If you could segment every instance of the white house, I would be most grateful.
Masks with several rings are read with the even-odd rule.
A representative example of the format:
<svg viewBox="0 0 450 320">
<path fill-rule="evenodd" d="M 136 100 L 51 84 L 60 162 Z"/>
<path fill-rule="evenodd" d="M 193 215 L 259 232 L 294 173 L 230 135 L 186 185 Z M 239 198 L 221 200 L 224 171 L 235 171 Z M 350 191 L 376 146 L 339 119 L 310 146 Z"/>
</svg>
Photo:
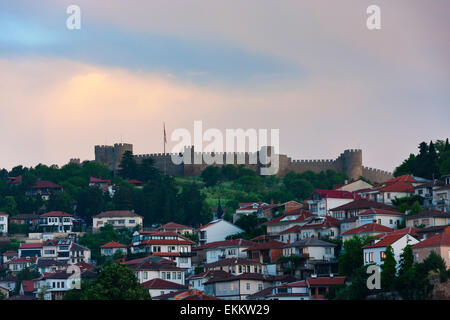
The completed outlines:
<svg viewBox="0 0 450 320">
<path fill-rule="evenodd" d="M 40 215 L 40 221 L 39 228 L 46 232 L 50 232 L 55 233 L 53 232 L 65 233 L 72 232 L 73 222 L 73 216 L 67 213 L 59 211 L 53 211 Z"/>
<path fill-rule="evenodd" d="M 120 252 L 124 255 L 128 254 L 127 253 L 127 246 L 120 243 L 118 242 L 112 241 L 110 242 L 105 244 L 101 246 L 100 245 L 101 255 L 104 256 L 113 256 L 116 252 Z"/>
<path fill-rule="evenodd" d="M 329 190 L 316 189 L 312 193 L 305 201 L 307 204 L 311 213 L 319 215 L 332 215 L 330 210 L 343 205 L 350 202 L 354 201 L 357 197 L 352 192 L 340 190 Z"/>
<path fill-rule="evenodd" d="M 4 234 L 6 235 L 8 232 L 8 214 L 3 212 L 0 212 L 0 237 L 3 233 Z"/>
<path fill-rule="evenodd" d="M 400 260 L 400 256 L 407 245 L 413 245 L 419 242 L 419 241 L 408 233 L 400 232 L 394 232 L 375 240 L 373 244 L 369 244 L 363 247 L 363 253 L 364 265 L 371 264 L 375 264 L 379 266 L 382 266 L 384 262 L 387 246 L 391 246 L 393 250 L 394 256 L 397 263 L 397 269 Z"/>
<path fill-rule="evenodd" d="M 195 230 L 199 236 L 199 240 L 200 244 L 203 244 L 218 241 L 223 241 L 228 236 L 243 232 L 245 231 L 225 220 L 221 219 L 217 219 Z"/>
<path fill-rule="evenodd" d="M 392 210 L 373 208 L 371 208 L 360 213 L 358 217 L 359 219 L 359 225 L 363 225 L 372 223 L 376 223 L 390 228 L 397 229 L 401 224 L 404 221 L 405 215 L 404 213 Z"/>
<path fill-rule="evenodd" d="M 149 293 L 152 298 L 158 296 L 187 289 L 187 286 L 172 282 L 172 281 L 163 280 L 159 278 L 155 278 L 153 279 L 140 284 L 149 290 Z"/>
<path fill-rule="evenodd" d="M 185 285 L 185 269 L 179 268 L 173 263 L 167 262 L 156 262 L 150 259 L 148 259 L 141 263 L 134 264 L 129 266 L 134 272 L 139 281 L 139 283 L 143 283 L 153 279 L 158 278 L 164 280 L 173 282 L 181 285 Z"/>
<path fill-rule="evenodd" d="M 93 216 L 93 231 L 99 231 L 99 229 L 107 224 L 111 225 L 115 228 L 127 228 L 132 229 L 143 225 L 143 217 L 133 212 L 135 211 L 123 210 L 117 211 L 111 211 L 101 212 L 100 214 Z"/>
<path fill-rule="evenodd" d="M 229 240 L 214 242 L 209 243 L 199 247 L 195 247 L 195 251 L 198 251 L 204 249 L 206 254 L 206 263 L 210 264 L 222 259 L 233 258 L 247 258 L 247 253 L 243 251 L 248 248 L 255 245 L 255 243 L 251 241 L 242 239 L 235 239 L 233 240 Z"/>
</svg>

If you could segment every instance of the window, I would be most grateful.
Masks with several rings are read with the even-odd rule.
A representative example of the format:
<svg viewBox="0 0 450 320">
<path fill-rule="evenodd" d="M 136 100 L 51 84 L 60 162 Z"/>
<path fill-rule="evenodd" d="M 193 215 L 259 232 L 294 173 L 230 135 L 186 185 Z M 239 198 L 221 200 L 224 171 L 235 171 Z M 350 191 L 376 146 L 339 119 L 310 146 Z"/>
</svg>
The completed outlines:
<svg viewBox="0 0 450 320">
<path fill-rule="evenodd" d="M 166 272 L 162 272 L 162 279 L 166 279 Z"/>
<path fill-rule="evenodd" d="M 242 273 L 242 267 L 240 264 L 238 268 L 239 269 L 239 273 Z"/>
<path fill-rule="evenodd" d="M 378 219 L 378 224 L 381 224 L 381 219 Z"/>
<path fill-rule="evenodd" d="M 169 272 L 167 272 L 166 277 L 167 280 L 170 280 L 171 278 L 171 273 Z"/>
<path fill-rule="evenodd" d="M 374 260 L 374 254 L 375 253 L 371 252 L 369 254 L 369 262 L 373 262 Z"/>
<path fill-rule="evenodd" d="M 380 259 L 383 261 L 385 259 L 385 255 L 386 256 L 384 251 L 380 252 Z"/>
<path fill-rule="evenodd" d="M 129 224 L 134 224 L 135 222 L 135 220 L 129 220 Z"/>
<path fill-rule="evenodd" d="M 250 283 L 246 283 L 246 289 L 249 290 L 250 290 L 251 286 L 251 284 Z"/>
<path fill-rule="evenodd" d="M 61 288 L 64 288 L 65 287 L 65 283 L 63 282 L 61 282 Z"/>
<path fill-rule="evenodd" d="M 389 221 L 390 224 L 393 224 L 393 220 L 391 218 Z"/>
<path fill-rule="evenodd" d="M 178 275 L 178 279 L 181 280 L 181 272 L 178 272 L 177 275 Z"/>
<path fill-rule="evenodd" d="M 264 290 L 263 289 L 263 285 L 262 284 L 258 284 L 258 291 Z"/>
<path fill-rule="evenodd" d="M 148 273 L 146 272 L 144 272 L 144 279 L 147 279 L 148 277 Z"/>
<path fill-rule="evenodd" d="M 174 281 L 177 277 L 176 278 L 177 273 L 176 272 L 172 272 L 172 279 L 174 279 Z"/>
<path fill-rule="evenodd" d="M 252 272 L 250 270 L 250 266 L 247 266 L 247 273 L 248 273 Z"/>
<path fill-rule="evenodd" d="M 325 253 L 327 254 L 331 254 L 331 248 L 325 248 Z"/>
</svg>

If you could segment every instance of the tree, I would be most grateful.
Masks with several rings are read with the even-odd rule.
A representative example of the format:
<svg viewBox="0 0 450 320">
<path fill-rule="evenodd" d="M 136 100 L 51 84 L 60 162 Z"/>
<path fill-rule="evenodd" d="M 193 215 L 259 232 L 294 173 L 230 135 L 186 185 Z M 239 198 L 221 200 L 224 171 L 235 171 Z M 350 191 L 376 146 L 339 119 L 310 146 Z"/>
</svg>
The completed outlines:
<svg viewBox="0 0 450 320">
<path fill-rule="evenodd" d="M 137 164 L 132 152 L 130 151 L 125 151 L 122 157 L 121 162 L 119 166 L 119 174 L 122 178 L 127 179 L 132 179 L 136 177 L 137 171 Z"/>
<path fill-rule="evenodd" d="M 353 238 L 348 240 L 343 243 L 343 248 L 339 257 L 338 258 L 339 273 L 344 275 L 348 277 L 352 276 L 355 270 L 359 268 L 363 265 L 363 247 L 370 242 L 372 238 L 366 236 L 362 237 L 354 236 Z"/>
<path fill-rule="evenodd" d="M 370 292 L 367 286 L 367 269 L 368 265 L 364 266 L 361 266 L 355 269 L 352 274 L 350 278 L 351 285 L 347 287 L 343 288 L 337 288 L 337 292 L 331 293 L 329 298 L 333 298 L 337 300 L 363 300 L 368 296 Z"/>
<path fill-rule="evenodd" d="M 214 186 L 218 183 L 221 178 L 221 175 L 219 167 L 215 166 L 208 166 L 202 171 L 201 175 L 200 175 L 206 186 L 206 187 L 210 187 Z"/>
<path fill-rule="evenodd" d="M 105 203 L 105 198 L 101 189 L 97 187 L 88 187 L 83 190 L 79 195 L 77 201 L 77 205 L 76 212 L 79 217 L 91 217 L 99 213 L 103 210 Z"/>
<path fill-rule="evenodd" d="M 387 292 L 391 292 L 395 287 L 394 287 L 396 279 L 396 262 L 392 248 L 389 244 L 386 248 L 384 261 L 382 266 L 381 277 L 381 287 L 383 291 Z"/>
<path fill-rule="evenodd" d="M 152 158 L 146 158 L 144 159 L 143 159 L 141 164 L 137 166 L 137 173 L 136 175 L 138 179 L 147 182 L 151 180 L 158 179 L 160 174 L 160 172 L 155 166 L 155 160 Z"/>
<path fill-rule="evenodd" d="M 87 280 L 82 283 L 79 295 L 69 295 L 69 297 L 78 297 L 82 300 L 150 300 L 151 298 L 148 289 L 140 285 L 138 280 L 132 270 L 122 264 L 110 263 L 100 269 L 99 273 L 95 280 L 91 281 Z"/>
<path fill-rule="evenodd" d="M 423 211 L 423 210 L 418 201 L 417 202 L 416 200 L 410 208 L 410 214 L 417 214 Z"/>
</svg>

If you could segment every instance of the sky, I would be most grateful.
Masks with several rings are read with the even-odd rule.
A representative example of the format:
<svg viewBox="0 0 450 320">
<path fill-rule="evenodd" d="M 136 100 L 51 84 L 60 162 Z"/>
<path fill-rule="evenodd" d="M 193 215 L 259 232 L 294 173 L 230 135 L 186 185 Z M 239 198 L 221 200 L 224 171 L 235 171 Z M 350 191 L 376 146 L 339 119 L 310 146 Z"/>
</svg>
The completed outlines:
<svg viewBox="0 0 450 320">
<path fill-rule="evenodd" d="M 17 165 L 34 166 L 39 163 L 64 165 L 71 158 L 94 160 L 94 144 L 133 143 L 135 154 L 163 152 L 163 121 L 168 135 L 168 151 L 178 143 L 170 139 L 173 130 L 184 128 L 193 131 L 194 121 L 202 120 L 204 129 L 279 129 L 280 151 L 294 159 L 334 159 L 345 149 L 362 149 L 364 166 L 392 171 L 411 153 L 416 153 L 420 142 L 450 137 L 450 2 L 446 0 L 427 2 L 419 0 L 343 0 L 339 1 L 213 0 L 92 1 L 88 0 L 0 1 L 0 127 L 3 133 L 0 137 L 0 168 L 10 169 Z M 66 28 L 67 6 L 77 4 L 81 10 L 81 30 L 70 30 Z M 381 30 L 370 30 L 366 27 L 367 7 L 374 4 L 381 8 Z"/>
</svg>

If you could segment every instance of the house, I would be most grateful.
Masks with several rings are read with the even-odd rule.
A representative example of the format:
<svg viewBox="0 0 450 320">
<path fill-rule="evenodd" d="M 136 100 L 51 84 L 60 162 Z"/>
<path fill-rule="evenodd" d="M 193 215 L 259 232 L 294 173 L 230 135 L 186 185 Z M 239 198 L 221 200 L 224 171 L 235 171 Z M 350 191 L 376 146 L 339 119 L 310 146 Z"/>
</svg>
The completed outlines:
<svg viewBox="0 0 450 320">
<path fill-rule="evenodd" d="M 23 294 L 26 296 L 30 296 L 34 297 L 35 295 L 34 290 L 35 292 L 34 281 L 32 280 L 23 280 L 22 282 L 23 290 Z"/>
<path fill-rule="evenodd" d="M 18 252 L 9 250 L 7 251 L 5 251 L 2 255 L 2 260 L 1 262 L 2 264 L 7 262 L 14 258 L 18 257 Z"/>
<path fill-rule="evenodd" d="M 14 272 L 19 272 L 23 270 L 23 269 L 30 268 L 34 265 L 36 264 L 37 258 L 35 257 L 17 257 L 19 258 L 14 258 L 9 261 L 5 263 L 6 266 L 9 271 Z"/>
<path fill-rule="evenodd" d="M 139 283 L 143 283 L 156 278 L 173 282 L 181 285 L 185 285 L 185 269 L 179 268 L 173 263 L 164 259 L 159 262 L 153 261 L 152 259 L 148 259 L 141 262 L 133 264 L 128 263 L 127 265 L 134 271 L 139 281 Z"/>
<path fill-rule="evenodd" d="M 359 220 L 359 225 L 363 225 L 368 224 L 375 222 L 378 224 L 394 229 L 399 227 L 403 222 L 405 215 L 404 213 L 393 210 L 374 208 L 370 208 L 358 214 Z"/>
<path fill-rule="evenodd" d="M 257 202 L 253 203 L 240 203 L 238 208 L 233 215 L 233 223 L 239 220 L 242 216 L 255 215 L 260 218 L 272 219 L 273 215 L 279 212 L 282 206 L 280 203 L 276 204 L 269 204 L 262 202 Z"/>
<path fill-rule="evenodd" d="M 39 230 L 40 228 L 43 232 L 58 233 L 67 233 L 72 232 L 73 222 L 73 216 L 67 213 L 60 211 L 53 211 L 40 215 Z"/>
<path fill-rule="evenodd" d="M 279 238 L 279 239 L 281 242 L 288 243 L 294 242 L 299 240 L 303 238 L 301 238 L 301 232 L 302 228 L 300 225 L 296 225 L 292 227 L 281 232 L 280 231 Z"/>
<path fill-rule="evenodd" d="M 218 278 L 230 277 L 233 275 L 230 273 L 225 271 L 218 269 L 220 270 L 211 270 L 194 275 L 191 276 L 187 279 L 190 287 L 197 290 L 204 291 L 205 289 L 203 284 L 211 279 Z"/>
<path fill-rule="evenodd" d="M 202 226 L 195 230 L 198 235 L 200 245 L 207 243 L 218 241 L 223 241 L 228 236 L 229 236 L 244 232 L 244 230 L 225 220 L 221 219 L 217 219 L 212 221 L 206 225 Z"/>
<path fill-rule="evenodd" d="M 306 279 L 308 286 L 310 290 L 310 300 L 321 300 L 326 299 L 326 296 L 329 291 L 331 287 L 340 286 L 344 286 L 346 278 L 343 276 L 330 276 L 328 277 L 310 277 Z"/>
<path fill-rule="evenodd" d="M 206 271 L 218 270 L 222 270 L 234 275 L 238 275 L 244 273 L 254 273 L 267 274 L 267 270 L 265 264 L 261 263 L 258 261 L 241 258 L 225 258 L 227 259 L 222 259 L 212 263 L 206 264 L 204 267 Z"/>
<path fill-rule="evenodd" d="M 62 239 L 55 239 L 47 240 L 42 243 L 42 258 L 51 258 L 68 263 L 70 262 L 70 250 L 73 243 L 71 239 L 66 238 Z"/>
<path fill-rule="evenodd" d="M 272 236 L 279 235 L 280 233 L 297 225 L 301 226 L 306 223 L 305 219 L 315 215 L 306 210 L 302 209 L 297 209 L 288 212 L 281 216 L 273 219 L 264 223 L 267 228 L 267 235 Z"/>
<path fill-rule="evenodd" d="M 340 186 L 339 186 L 334 190 L 353 192 L 358 191 L 358 190 L 371 188 L 374 186 L 360 179 L 348 183 L 346 182 L 344 185 Z"/>
<path fill-rule="evenodd" d="M 21 243 L 19 247 L 18 253 L 19 257 L 41 257 L 43 253 L 43 243 L 41 242 L 30 242 L 28 243 Z"/>
<path fill-rule="evenodd" d="M 388 246 L 392 247 L 395 259 L 397 263 L 397 269 L 399 266 L 400 256 L 403 252 L 403 249 L 408 245 L 413 245 L 419 242 L 417 239 L 408 233 L 400 232 L 393 232 L 385 235 L 374 240 L 374 242 L 363 247 L 363 253 L 364 265 L 371 264 L 375 264 L 379 266 L 383 265 L 385 257 L 385 253 Z"/>
<path fill-rule="evenodd" d="M 149 293 L 152 298 L 157 296 L 164 295 L 169 293 L 182 291 L 187 289 L 187 286 L 172 282 L 172 281 L 163 280 L 159 278 L 154 278 L 154 279 L 141 283 L 141 285 L 149 290 Z"/>
<path fill-rule="evenodd" d="M 131 253 L 143 253 L 152 254 L 152 255 L 166 258 L 176 263 L 177 267 L 189 270 L 192 268 L 192 247 L 196 243 L 175 232 L 142 231 L 134 231 L 131 248 Z"/>
<path fill-rule="evenodd" d="M 143 217 L 133 212 L 135 211 L 124 210 L 112 211 L 101 212 L 100 214 L 93 216 L 93 232 L 99 231 L 99 229 L 107 224 L 111 225 L 115 228 L 125 228 L 134 229 L 139 227 L 143 225 Z"/>
<path fill-rule="evenodd" d="M 428 227 L 441 226 L 450 225 L 450 212 L 445 212 L 434 210 L 427 210 L 417 214 L 409 215 L 405 216 L 406 222 L 406 226 L 411 227 L 425 225 L 423 226 Z"/>
<path fill-rule="evenodd" d="M 192 250 L 195 254 L 193 260 L 197 265 L 205 263 L 208 264 L 218 261 L 222 259 L 233 258 L 244 258 L 248 255 L 243 250 L 255 245 L 255 243 L 251 241 L 242 239 L 235 239 L 231 240 L 228 240 L 212 242 L 193 248 Z"/>
<path fill-rule="evenodd" d="M 5 277 L 0 279 L 0 287 L 2 287 L 8 290 L 10 291 L 8 292 L 14 292 L 16 288 L 16 283 L 17 285 L 18 281 L 17 277 L 15 273 L 10 273 L 5 276 Z"/>
<path fill-rule="evenodd" d="M 7 213 L 1 212 L 0 213 L 0 236 L 9 234 L 8 233 L 8 219 L 9 215 Z"/>
<path fill-rule="evenodd" d="M 282 248 L 285 244 L 283 242 L 275 241 L 270 241 L 265 243 L 253 246 L 244 250 L 244 252 L 247 252 L 247 257 L 248 259 L 257 261 L 261 263 L 267 264 L 274 263 L 278 258 L 282 256 L 283 252 Z"/>
<path fill-rule="evenodd" d="M 65 293 L 70 290 L 75 288 L 79 288 L 81 281 L 81 275 L 75 272 L 59 271 L 60 272 L 50 273 L 44 274 L 42 278 L 39 279 L 39 283 L 36 287 L 36 295 L 37 295 L 46 288 L 47 293 L 44 300 L 63 300 Z"/>
<path fill-rule="evenodd" d="M 301 259 L 299 270 L 295 270 L 296 274 L 301 280 L 312 274 L 321 275 L 327 274 L 326 275 L 337 272 L 337 263 L 335 253 L 336 244 L 313 238 L 307 238 L 283 246 L 283 257 L 295 256 Z M 284 265 L 281 265 L 282 269 L 286 269 Z"/>
<path fill-rule="evenodd" d="M 51 194 L 57 194 L 63 192 L 63 188 L 57 184 L 50 181 L 42 180 L 37 180 L 35 184 L 30 189 L 26 191 L 26 195 L 34 197 L 39 196 L 44 200 L 49 200 Z"/>
<path fill-rule="evenodd" d="M 69 263 L 71 264 L 75 264 L 83 262 L 86 263 L 90 263 L 91 259 L 91 250 L 88 248 L 83 246 L 73 242 L 70 248 L 70 258 Z"/>
<path fill-rule="evenodd" d="M 448 213 L 450 212 L 450 184 L 446 183 L 446 185 L 433 189 L 433 203 L 436 210 L 441 210 Z M 447 175 L 446 181 L 448 182 L 448 177 Z"/>
<path fill-rule="evenodd" d="M 142 188 L 145 184 L 145 182 L 143 181 L 138 180 L 134 179 L 127 180 L 129 181 L 127 182 L 131 184 L 138 188 Z"/>
<path fill-rule="evenodd" d="M 158 231 L 165 232 L 175 232 L 183 235 L 184 234 L 191 234 L 194 232 L 194 228 L 180 224 L 174 223 L 175 222 L 170 222 L 161 226 L 158 230 Z"/>
<path fill-rule="evenodd" d="M 111 195 L 112 191 L 111 184 L 111 180 L 107 180 L 99 178 L 96 178 L 91 176 L 89 180 L 89 186 L 92 187 L 97 187 L 103 191 L 104 192 L 109 191 Z"/>
<path fill-rule="evenodd" d="M 7 177 L 7 183 L 11 185 L 17 185 L 21 183 L 22 181 L 22 176 L 19 176 L 15 177 Z"/>
<path fill-rule="evenodd" d="M 9 298 L 9 294 L 10 290 L 6 287 L 4 287 L 4 286 L 0 284 L 0 295 L 3 295 L 5 299 Z"/>
<path fill-rule="evenodd" d="M 188 290 L 183 290 L 169 293 L 167 294 L 154 297 L 151 298 L 154 300 L 194 300 L 198 301 L 209 300 L 221 300 L 219 299 L 211 296 L 201 291 L 194 289 L 186 289 Z"/>
<path fill-rule="evenodd" d="M 436 179 L 432 180 L 432 181 L 415 186 L 414 189 L 415 194 L 424 198 L 422 207 L 429 209 L 433 209 L 434 205 L 434 190 L 439 188 L 445 185 L 445 183 L 439 180 Z"/>
<path fill-rule="evenodd" d="M 104 256 L 113 256 L 116 252 L 120 252 L 124 255 L 128 254 L 127 253 L 127 246 L 120 243 L 118 242 L 112 241 L 110 242 L 105 244 L 101 246 L 100 247 L 101 255 Z"/>
<path fill-rule="evenodd" d="M 342 234 L 349 230 L 354 229 L 360 226 L 359 222 L 359 218 L 356 216 L 353 217 L 339 220 L 340 226 L 340 231 L 339 233 L 341 238 L 342 238 Z"/>
<path fill-rule="evenodd" d="M 304 280 L 282 284 L 277 286 L 271 287 L 266 288 L 254 294 L 247 296 L 246 300 L 309 300 L 310 293 L 308 283 Z"/>
<path fill-rule="evenodd" d="M 330 216 L 312 216 L 305 219 L 305 224 L 301 227 L 300 236 L 302 239 L 315 237 L 316 238 L 329 238 L 334 239 L 338 237 L 340 230 L 340 224 L 338 220 Z"/>
<path fill-rule="evenodd" d="M 442 257 L 446 264 L 447 268 L 450 268 L 450 226 L 446 226 L 442 232 L 428 238 L 417 243 L 412 246 L 413 253 L 415 262 L 421 262 L 428 257 L 431 251 L 433 251 Z"/>
<path fill-rule="evenodd" d="M 339 220 L 348 219 L 353 217 L 357 217 L 362 212 L 372 208 L 379 209 L 385 209 L 390 210 L 395 209 L 391 206 L 383 203 L 370 200 L 363 198 L 361 198 L 345 204 L 341 206 L 336 207 L 330 210 L 333 217 Z"/>
<path fill-rule="evenodd" d="M 376 237 L 376 236 L 387 233 L 392 232 L 392 229 L 382 225 L 375 223 L 369 223 L 356 228 L 352 229 L 346 231 L 341 234 L 342 239 L 344 242 L 351 239 L 355 236 L 360 236 L 358 237 L 367 236 Z"/>
<path fill-rule="evenodd" d="M 245 300 L 248 296 L 253 294 L 273 285 L 273 278 L 272 276 L 255 273 L 243 273 L 243 274 L 231 276 L 213 278 L 204 283 L 205 293 L 214 297 L 226 300 Z"/>
<path fill-rule="evenodd" d="M 39 272 L 43 275 L 47 273 L 53 273 L 67 269 L 68 265 L 65 261 L 55 260 L 57 259 L 45 258 L 38 258 L 37 261 L 36 265 Z"/>
<path fill-rule="evenodd" d="M 30 226 L 31 227 L 35 227 L 39 224 L 40 216 L 36 214 L 18 214 L 10 218 L 10 223 L 13 223 L 21 225 L 25 224 Z"/>
<path fill-rule="evenodd" d="M 335 190 L 331 190 L 315 189 L 311 194 L 305 201 L 308 206 L 309 211 L 314 214 L 321 215 L 332 215 L 331 209 L 341 206 L 345 204 L 353 201 L 360 197 L 348 191 Z"/>
</svg>

